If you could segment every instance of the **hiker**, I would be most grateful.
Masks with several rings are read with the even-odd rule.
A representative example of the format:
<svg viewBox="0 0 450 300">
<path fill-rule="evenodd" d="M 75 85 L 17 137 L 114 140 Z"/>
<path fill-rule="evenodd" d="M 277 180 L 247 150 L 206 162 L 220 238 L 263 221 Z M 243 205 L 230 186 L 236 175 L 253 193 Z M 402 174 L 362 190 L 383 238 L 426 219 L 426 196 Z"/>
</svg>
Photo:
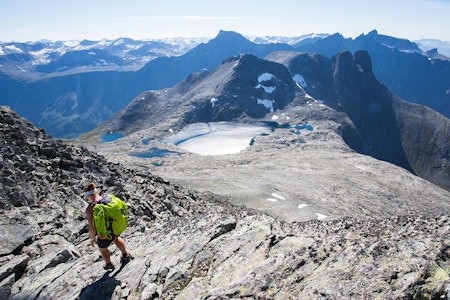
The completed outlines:
<svg viewBox="0 0 450 300">
<path fill-rule="evenodd" d="M 123 265 L 129 262 L 132 257 L 127 251 L 125 241 L 117 234 L 113 232 L 111 224 L 106 229 L 108 232 L 103 236 L 99 233 L 100 223 L 106 224 L 108 223 L 98 221 L 94 215 L 94 210 L 97 210 L 101 207 L 95 208 L 96 205 L 106 204 L 111 202 L 111 198 L 117 198 L 126 208 L 126 205 L 118 198 L 113 195 L 103 196 L 99 195 L 96 188 L 95 183 L 89 183 L 83 190 L 83 194 L 90 203 L 86 209 L 86 216 L 88 221 L 90 242 L 93 247 L 97 243 L 102 257 L 104 261 L 104 270 L 113 270 L 115 267 L 110 258 L 110 252 L 108 248 L 111 244 L 113 242 L 122 253 L 121 260 L 121 264 Z M 128 224 L 125 217 L 125 223 L 126 223 L 120 231 L 121 232 L 126 228 Z M 106 215 L 100 215 L 104 220 Z M 97 220 L 97 225 L 95 220 Z"/>
</svg>

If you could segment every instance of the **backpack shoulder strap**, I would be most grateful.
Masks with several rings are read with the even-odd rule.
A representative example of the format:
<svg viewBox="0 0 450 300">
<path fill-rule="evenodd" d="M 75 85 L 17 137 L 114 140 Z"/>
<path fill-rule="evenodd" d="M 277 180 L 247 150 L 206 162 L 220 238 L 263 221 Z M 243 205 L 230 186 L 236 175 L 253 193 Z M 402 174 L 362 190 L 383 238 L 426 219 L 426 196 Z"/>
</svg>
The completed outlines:
<svg viewBox="0 0 450 300">
<path fill-rule="evenodd" d="M 96 203 L 98 204 L 107 204 L 111 202 L 112 200 L 112 198 L 108 195 L 106 195 L 102 197 L 103 198 Z"/>
<path fill-rule="evenodd" d="M 93 215 L 94 225 L 96 229 L 98 237 L 104 238 L 111 239 L 112 237 L 108 229 L 108 224 L 109 224 L 105 210 L 105 205 L 109 203 L 111 200 L 110 198 L 108 202 L 104 201 L 102 204 L 102 198 L 93 208 Z"/>
</svg>

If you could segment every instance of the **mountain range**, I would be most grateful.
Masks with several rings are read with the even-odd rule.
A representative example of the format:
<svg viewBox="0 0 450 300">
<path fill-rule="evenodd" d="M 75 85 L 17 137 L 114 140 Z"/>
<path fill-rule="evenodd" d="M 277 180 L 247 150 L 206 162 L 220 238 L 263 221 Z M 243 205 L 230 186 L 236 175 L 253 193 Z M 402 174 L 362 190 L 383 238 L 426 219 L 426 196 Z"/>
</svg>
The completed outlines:
<svg viewBox="0 0 450 300">
<path fill-rule="evenodd" d="M 405 40 L 382 35 L 374 31 L 353 39 L 346 39 L 341 34 L 308 36 L 281 43 L 263 43 L 257 39 L 253 42 L 237 33 L 221 31 L 213 40 L 198 44 L 201 40 L 193 41 L 188 45 L 181 43 L 179 48 L 169 43 L 145 44 L 126 39 L 115 41 L 102 48 L 99 43 L 86 41 L 79 45 L 61 55 L 61 50 L 53 52 L 38 64 L 27 54 L 16 53 L 29 48 L 36 53 L 46 48 L 42 44 L 2 46 L 3 53 L 7 53 L 5 49 L 9 49 L 8 55 L 1 55 L 2 63 L 0 79 L 0 93 L 2 104 L 10 106 L 55 137 L 73 138 L 95 128 L 125 106 L 138 94 L 147 90 L 156 90 L 171 87 L 192 73 L 204 70 L 212 70 L 229 57 L 243 53 L 252 54 L 262 58 L 274 51 L 288 51 L 313 52 L 329 56 L 341 51 L 367 50 L 373 61 L 373 69 L 377 78 L 391 90 L 403 99 L 430 107 L 447 117 L 450 115 L 448 98 L 449 64 L 448 58 L 439 54 L 436 50 L 424 52 L 414 43 Z M 17 70 L 31 70 L 19 76 Z M 176 56 L 190 47 L 186 53 Z M 125 49 L 135 49 L 135 53 Z"/>
<path fill-rule="evenodd" d="M 450 124 L 449 119 L 427 107 L 405 101 L 391 92 L 375 78 L 370 57 L 367 51 L 358 51 L 353 55 L 349 52 L 342 52 L 330 59 L 322 55 L 283 51 L 270 53 L 264 60 L 252 55 L 233 56 L 211 72 L 206 71 L 192 74 L 172 88 L 155 91 L 147 91 L 139 95 L 121 111 L 85 136 L 84 139 L 99 138 L 107 132 L 118 132 L 128 136 L 135 135 L 134 140 L 124 139 L 125 148 L 113 151 L 115 158 L 122 151 L 127 157 L 143 139 L 151 141 L 142 146 L 149 147 L 155 142 L 160 142 L 172 134 L 177 133 L 190 124 L 230 121 L 252 123 L 260 121 L 270 122 L 274 120 L 290 132 L 290 126 L 327 120 L 336 122 L 335 132 L 356 152 L 393 163 L 448 190 L 450 189 L 450 159 L 448 151 Z M 336 113 L 317 111 L 313 113 L 309 111 L 294 118 L 293 113 L 311 102 L 316 102 L 327 106 Z M 280 114 L 291 117 L 280 118 Z"/>
<path fill-rule="evenodd" d="M 2 95 L 15 97 L 10 106 L 0 106 L 0 175 L 0 299 L 385 299 L 445 299 L 450 297 L 450 217 L 450 121 L 442 104 L 448 60 L 435 51 L 423 52 L 412 42 L 372 33 L 348 40 L 339 35 L 312 36 L 275 43 L 245 37 L 234 32 L 221 31 L 215 39 L 197 45 L 182 55 L 153 58 L 149 61 L 116 58 L 105 49 L 80 49 L 41 66 L 23 61 L 32 68 L 27 78 L 3 72 L 0 79 Z M 84 185 L 95 180 L 101 194 L 116 194 L 129 205 L 129 227 L 122 236 L 135 259 L 106 273 L 97 250 L 90 248 L 85 211 L 87 204 L 81 194 Z M 420 73 L 429 79 L 415 102 L 400 95 L 387 83 L 379 78 L 385 69 L 408 68 L 408 77 L 392 84 L 399 89 Z M 13 110 L 16 106 L 37 119 L 29 120 Z M 120 252 L 110 246 L 113 263 L 118 263 Z M 53 135 L 77 139 L 53 139 Z M 48 128 L 37 128 L 36 124 L 47 124 Z"/>
<path fill-rule="evenodd" d="M 197 38 L 183 39 L 179 38 L 143 41 L 126 38 L 120 38 L 115 40 L 92 41 L 88 40 L 76 41 L 43 41 L 23 43 L 18 42 L 0 43 L 0 72 L 14 78 L 33 81 L 48 77 L 65 75 L 69 73 L 75 73 L 106 70 L 129 70 L 138 69 L 143 66 L 149 61 L 158 57 L 171 56 L 179 56 L 207 39 Z"/>
</svg>

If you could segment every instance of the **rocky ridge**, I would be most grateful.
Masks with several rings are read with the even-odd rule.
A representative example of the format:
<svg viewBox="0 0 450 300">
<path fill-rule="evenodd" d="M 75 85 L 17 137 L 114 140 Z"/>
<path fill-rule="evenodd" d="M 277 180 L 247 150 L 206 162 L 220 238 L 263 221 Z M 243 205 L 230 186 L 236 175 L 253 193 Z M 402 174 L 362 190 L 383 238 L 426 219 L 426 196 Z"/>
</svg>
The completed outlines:
<svg viewBox="0 0 450 300">
<path fill-rule="evenodd" d="M 448 237 L 450 233 L 449 209 L 444 202 L 439 214 L 432 210 L 419 211 L 405 216 L 363 218 L 347 217 L 332 220 L 288 223 L 248 208 L 232 205 L 223 198 L 204 192 L 196 192 L 171 184 L 160 177 L 115 163 L 108 162 L 105 158 L 85 148 L 69 145 L 59 140 L 54 140 L 6 107 L 1 107 L 0 118 L 2 164 L 1 195 L 2 252 L 0 256 L 0 298 L 11 299 L 289 299 L 360 299 L 364 298 L 409 299 L 445 299 L 450 297 L 450 243 Z M 80 197 L 82 185 L 91 180 L 97 181 L 103 193 L 116 193 L 130 205 L 130 228 L 123 235 L 136 258 L 127 265 L 110 272 L 105 272 L 97 252 L 89 248 L 84 209 L 86 204 Z M 113 251 L 113 261 L 118 260 L 118 253 Z"/>
</svg>

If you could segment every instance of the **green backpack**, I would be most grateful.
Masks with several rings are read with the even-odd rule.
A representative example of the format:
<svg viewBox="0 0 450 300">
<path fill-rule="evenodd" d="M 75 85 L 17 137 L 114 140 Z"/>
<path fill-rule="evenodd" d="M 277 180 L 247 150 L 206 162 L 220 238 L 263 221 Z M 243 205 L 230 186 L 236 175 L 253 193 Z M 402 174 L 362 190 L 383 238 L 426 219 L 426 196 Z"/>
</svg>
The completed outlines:
<svg viewBox="0 0 450 300">
<path fill-rule="evenodd" d="M 111 235 L 119 236 L 128 226 L 128 219 L 127 221 L 128 209 L 126 203 L 119 198 L 114 195 L 110 195 L 108 196 L 104 196 L 93 208 L 93 215 L 94 225 L 97 231 L 97 235 L 101 238 L 111 239 L 114 237 Z"/>
</svg>

